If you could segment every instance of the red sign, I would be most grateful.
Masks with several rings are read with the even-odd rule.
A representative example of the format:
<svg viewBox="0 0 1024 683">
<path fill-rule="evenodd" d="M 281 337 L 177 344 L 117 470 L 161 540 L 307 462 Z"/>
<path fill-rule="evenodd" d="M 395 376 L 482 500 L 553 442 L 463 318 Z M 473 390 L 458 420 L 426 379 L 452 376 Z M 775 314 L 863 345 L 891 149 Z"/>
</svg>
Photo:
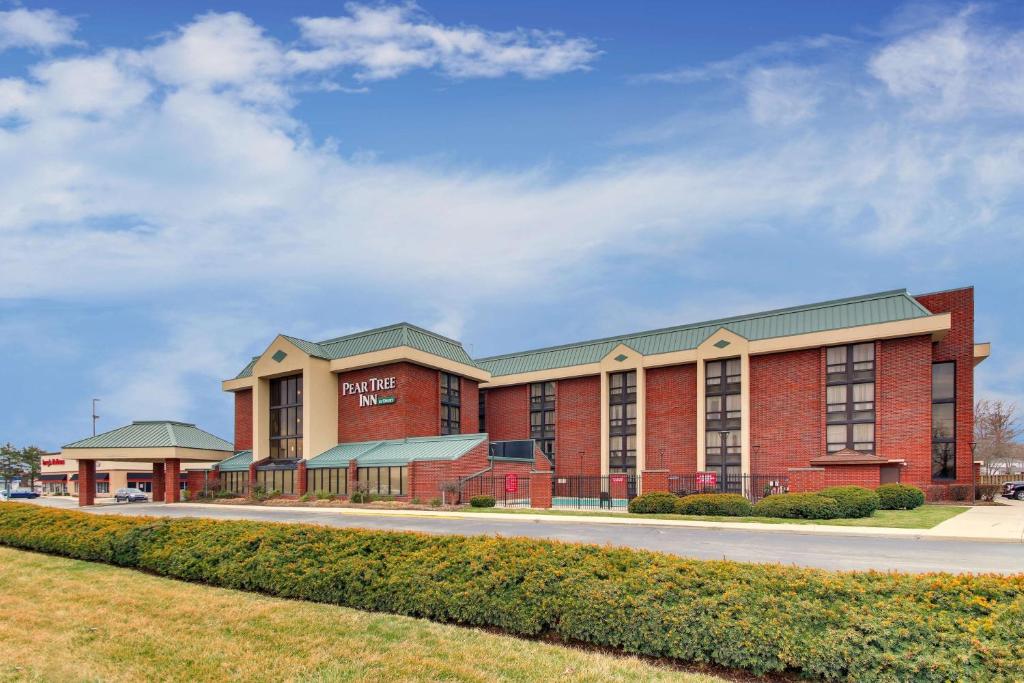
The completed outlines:
<svg viewBox="0 0 1024 683">
<path fill-rule="evenodd" d="M 717 472 L 698 472 L 696 475 L 696 480 L 697 486 L 702 488 L 717 487 Z"/>
<path fill-rule="evenodd" d="M 505 493 L 514 493 L 518 491 L 518 474 L 510 473 L 505 475 Z"/>
<path fill-rule="evenodd" d="M 66 464 L 64 459 L 55 458 L 51 459 L 42 460 L 41 464 L 45 466 L 62 465 Z"/>
<path fill-rule="evenodd" d="M 610 477 L 610 482 L 617 484 L 626 484 L 626 474 L 611 474 Z"/>
</svg>

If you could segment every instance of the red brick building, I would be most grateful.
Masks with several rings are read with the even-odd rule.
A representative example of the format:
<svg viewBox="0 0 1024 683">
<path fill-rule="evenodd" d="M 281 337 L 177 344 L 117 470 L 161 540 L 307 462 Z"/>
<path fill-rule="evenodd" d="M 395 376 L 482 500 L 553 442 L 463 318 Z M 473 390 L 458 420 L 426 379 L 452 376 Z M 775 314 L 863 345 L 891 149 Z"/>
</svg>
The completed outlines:
<svg viewBox="0 0 1024 683">
<path fill-rule="evenodd" d="M 709 485 L 747 492 L 767 485 L 805 491 L 843 482 L 874 486 L 889 481 L 926 485 L 972 482 L 973 368 L 989 354 L 988 345 L 973 341 L 973 288 L 916 296 L 900 290 L 473 360 L 458 342 L 405 323 L 319 342 L 280 336 L 223 388 L 235 394 L 235 449 L 240 453 L 221 464 L 222 477 L 229 487 L 263 486 L 294 494 L 320 490 L 346 495 L 360 488 L 405 498 L 439 498 L 442 483 L 475 475 L 516 473 L 562 484 L 581 477 L 604 478 L 603 487 L 627 486 L 630 490 L 687 489 Z"/>
</svg>

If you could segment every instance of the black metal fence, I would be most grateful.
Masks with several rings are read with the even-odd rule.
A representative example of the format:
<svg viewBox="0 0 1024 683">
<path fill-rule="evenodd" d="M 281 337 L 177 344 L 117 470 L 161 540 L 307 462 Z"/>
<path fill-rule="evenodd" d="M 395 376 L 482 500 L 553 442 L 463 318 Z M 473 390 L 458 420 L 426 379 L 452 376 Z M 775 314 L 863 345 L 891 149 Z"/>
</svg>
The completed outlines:
<svg viewBox="0 0 1024 683">
<path fill-rule="evenodd" d="M 669 488 L 672 493 L 683 496 L 699 493 L 733 493 L 742 495 L 752 502 L 756 502 L 768 495 L 787 492 L 788 488 L 788 477 L 779 475 L 745 474 L 723 474 L 711 472 L 701 472 L 688 475 L 674 475 L 669 477 Z"/>
<path fill-rule="evenodd" d="M 618 474 L 611 474 L 606 476 L 588 476 L 584 475 L 566 476 L 553 476 L 552 481 L 552 508 L 627 510 L 629 501 L 637 496 L 640 478 L 636 475 Z"/>
<path fill-rule="evenodd" d="M 510 473 L 503 475 L 485 474 L 473 476 L 460 481 L 459 497 L 458 502 L 463 503 L 468 503 L 472 497 L 481 495 L 494 496 L 497 507 L 516 508 L 529 508 L 531 503 L 530 490 L 530 475 Z"/>
</svg>

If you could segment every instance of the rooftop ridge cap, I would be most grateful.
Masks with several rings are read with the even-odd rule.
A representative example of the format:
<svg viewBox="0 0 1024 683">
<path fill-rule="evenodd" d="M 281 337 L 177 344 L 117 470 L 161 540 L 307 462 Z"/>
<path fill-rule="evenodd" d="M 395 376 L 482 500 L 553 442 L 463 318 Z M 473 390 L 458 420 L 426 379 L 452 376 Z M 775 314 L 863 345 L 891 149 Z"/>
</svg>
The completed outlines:
<svg viewBox="0 0 1024 683">
<path fill-rule="evenodd" d="M 189 423 L 177 420 L 133 420 L 131 424 L 133 425 L 138 424 L 174 424 L 192 427 L 196 427 L 195 423 Z M 119 427 L 117 429 L 121 429 L 125 427 Z"/>
<path fill-rule="evenodd" d="M 404 321 L 361 331 L 347 334 L 315 343 L 323 345 L 370 335 L 397 328 L 403 328 L 403 340 L 407 342 L 407 329 L 412 329 L 428 335 L 456 345 L 461 348 L 462 344 L 460 341 L 453 339 L 419 326 Z"/>
<path fill-rule="evenodd" d="M 615 342 L 625 343 L 626 339 L 641 338 L 666 333 L 719 325 L 723 326 L 732 322 L 751 320 L 803 310 L 822 308 L 856 302 L 878 299 L 903 293 L 912 299 L 905 288 L 903 288 L 844 298 L 732 316 L 716 319 L 618 335 L 527 350 L 477 358 L 477 363 L 536 353 L 560 350 L 573 347 Z"/>
<path fill-rule="evenodd" d="M 176 447 L 178 445 L 176 437 L 171 423 L 168 422 L 163 424 L 167 434 L 170 442 L 172 446 Z"/>
</svg>

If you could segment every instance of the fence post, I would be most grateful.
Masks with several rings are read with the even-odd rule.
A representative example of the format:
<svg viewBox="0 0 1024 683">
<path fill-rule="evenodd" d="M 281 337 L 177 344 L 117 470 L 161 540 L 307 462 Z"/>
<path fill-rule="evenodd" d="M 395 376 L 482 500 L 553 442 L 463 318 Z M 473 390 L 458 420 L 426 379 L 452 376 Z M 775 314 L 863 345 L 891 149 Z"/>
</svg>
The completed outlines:
<svg viewBox="0 0 1024 683">
<path fill-rule="evenodd" d="M 669 471 L 665 469 L 657 469 L 653 470 L 643 470 L 640 482 L 641 486 L 641 493 L 658 492 L 669 492 Z"/>
<path fill-rule="evenodd" d="M 552 471 L 532 471 L 530 477 L 530 504 L 532 508 L 547 509 L 552 507 Z"/>
</svg>

